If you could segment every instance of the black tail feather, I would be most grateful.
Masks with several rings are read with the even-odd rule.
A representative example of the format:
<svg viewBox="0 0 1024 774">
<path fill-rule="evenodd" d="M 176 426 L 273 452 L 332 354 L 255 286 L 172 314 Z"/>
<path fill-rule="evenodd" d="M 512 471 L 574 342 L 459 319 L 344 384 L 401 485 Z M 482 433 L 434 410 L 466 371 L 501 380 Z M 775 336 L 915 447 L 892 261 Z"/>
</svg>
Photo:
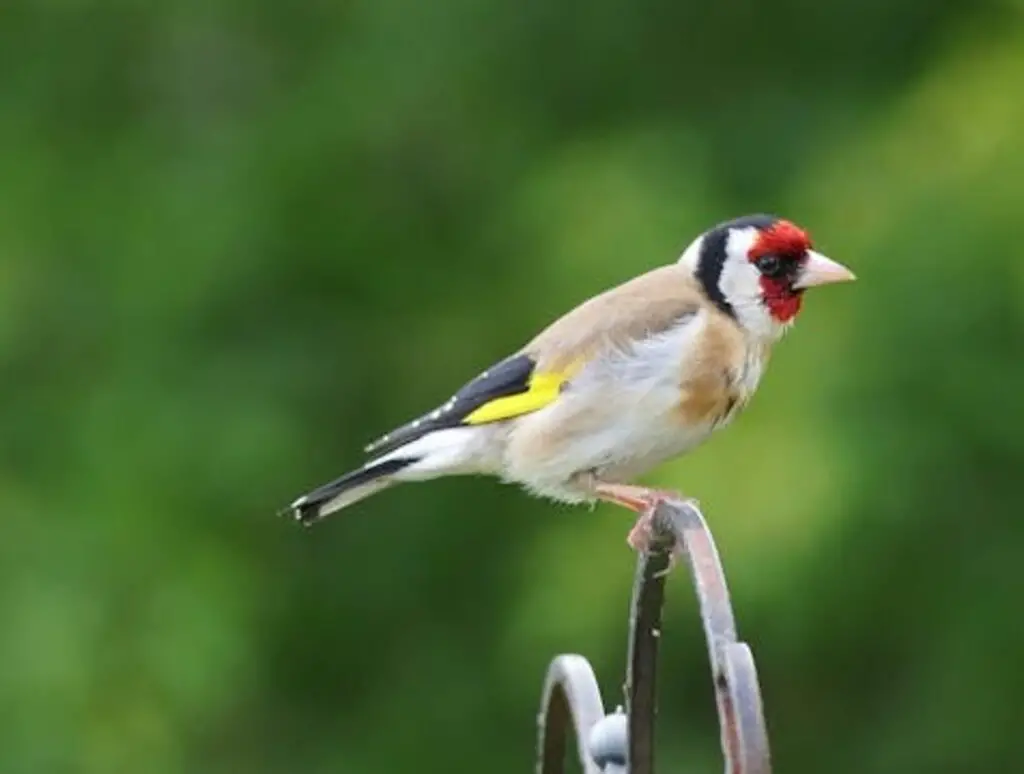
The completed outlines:
<svg viewBox="0 0 1024 774">
<path fill-rule="evenodd" d="M 299 497 L 290 505 L 278 512 L 282 516 L 290 516 L 303 525 L 308 525 L 322 518 L 321 507 L 333 500 L 346 491 L 395 473 L 417 461 L 417 458 L 391 458 L 375 464 L 371 463 L 366 466 L 349 472 Z"/>
</svg>

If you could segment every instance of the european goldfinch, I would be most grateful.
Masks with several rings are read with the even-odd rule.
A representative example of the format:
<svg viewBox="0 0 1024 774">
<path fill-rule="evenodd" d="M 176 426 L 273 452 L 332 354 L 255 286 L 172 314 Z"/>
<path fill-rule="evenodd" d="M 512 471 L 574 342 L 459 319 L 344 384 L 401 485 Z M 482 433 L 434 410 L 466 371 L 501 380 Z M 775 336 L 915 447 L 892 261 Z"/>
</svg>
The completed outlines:
<svg viewBox="0 0 1024 774">
<path fill-rule="evenodd" d="M 796 319 L 806 288 L 855 279 L 849 269 L 813 250 L 808 233 L 787 220 L 768 215 L 751 215 L 719 224 L 695 239 L 674 263 L 656 268 L 587 300 L 545 328 L 525 346 L 469 381 L 442 405 L 374 441 L 365 450 L 371 457 L 363 466 L 299 497 L 284 512 L 307 525 L 395 484 L 453 475 L 486 474 L 523 486 L 529 493 L 566 503 L 613 502 L 641 514 L 627 540 L 636 550 L 646 549 L 650 536 L 650 513 L 660 500 L 680 495 L 630 483 L 660 463 L 694 449 L 718 429 L 730 423 L 755 393 L 772 349 Z"/>
</svg>

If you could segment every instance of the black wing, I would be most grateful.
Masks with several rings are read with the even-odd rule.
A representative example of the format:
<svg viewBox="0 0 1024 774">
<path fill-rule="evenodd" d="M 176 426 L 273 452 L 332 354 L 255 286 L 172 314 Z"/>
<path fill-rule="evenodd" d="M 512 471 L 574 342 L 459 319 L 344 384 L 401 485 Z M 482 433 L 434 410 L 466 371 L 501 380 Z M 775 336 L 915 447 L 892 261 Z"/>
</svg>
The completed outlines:
<svg viewBox="0 0 1024 774">
<path fill-rule="evenodd" d="M 372 442 L 365 449 L 366 453 L 381 454 L 386 453 L 436 430 L 459 426 L 467 416 L 481 406 L 494 399 L 526 392 L 529 387 L 529 381 L 537 363 L 527 354 L 516 354 L 499 362 L 467 383 L 445 403 L 433 410 L 395 429 Z"/>
</svg>

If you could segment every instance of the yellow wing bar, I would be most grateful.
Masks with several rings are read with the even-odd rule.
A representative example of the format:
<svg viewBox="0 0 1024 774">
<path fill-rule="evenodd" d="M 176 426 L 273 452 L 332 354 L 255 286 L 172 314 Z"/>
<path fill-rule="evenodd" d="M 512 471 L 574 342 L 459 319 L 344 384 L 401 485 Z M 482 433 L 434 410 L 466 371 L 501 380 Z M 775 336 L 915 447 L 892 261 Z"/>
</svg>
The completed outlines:
<svg viewBox="0 0 1024 774">
<path fill-rule="evenodd" d="M 516 354 L 494 365 L 466 384 L 444 404 L 388 433 L 366 446 L 366 453 L 384 454 L 436 430 L 467 425 L 479 425 L 513 418 L 543 408 L 557 398 L 563 386 L 580 368 L 582 361 L 574 362 L 558 371 L 534 372 L 535 360 L 527 354 Z"/>
<path fill-rule="evenodd" d="M 526 391 L 518 394 L 496 398 L 480 406 L 464 418 L 464 423 L 472 425 L 488 423 L 508 419 L 537 410 L 552 402 L 558 397 L 561 387 L 571 374 L 567 371 L 560 373 L 535 373 L 529 379 Z"/>
</svg>

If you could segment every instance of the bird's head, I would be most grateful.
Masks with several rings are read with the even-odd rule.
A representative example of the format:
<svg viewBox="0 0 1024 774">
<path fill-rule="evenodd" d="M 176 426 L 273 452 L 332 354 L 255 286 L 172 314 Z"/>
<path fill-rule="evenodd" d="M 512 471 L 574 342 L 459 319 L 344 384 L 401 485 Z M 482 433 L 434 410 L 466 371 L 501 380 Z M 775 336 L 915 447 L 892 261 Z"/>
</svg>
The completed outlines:
<svg viewBox="0 0 1024 774">
<path fill-rule="evenodd" d="M 853 280 L 854 274 L 844 266 L 815 251 L 808 233 L 789 221 L 770 215 L 751 215 L 719 224 L 696 239 L 682 255 L 679 263 L 691 271 L 708 298 L 754 336 L 777 340 L 794 321 L 800 309 L 805 290 L 816 286 Z"/>
</svg>

